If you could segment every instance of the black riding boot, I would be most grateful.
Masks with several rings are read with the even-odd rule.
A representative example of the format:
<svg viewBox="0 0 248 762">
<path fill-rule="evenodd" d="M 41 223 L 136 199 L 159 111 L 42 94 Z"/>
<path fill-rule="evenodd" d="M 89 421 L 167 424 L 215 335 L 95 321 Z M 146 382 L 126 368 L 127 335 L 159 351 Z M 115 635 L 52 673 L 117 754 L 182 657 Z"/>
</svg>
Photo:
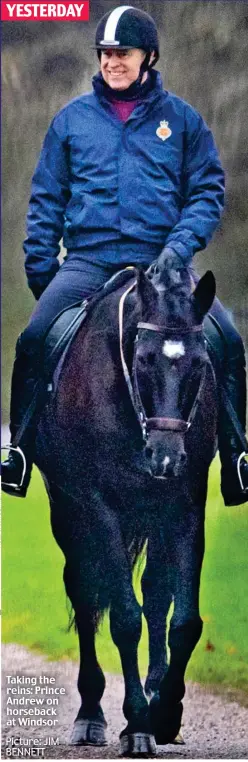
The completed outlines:
<svg viewBox="0 0 248 762">
<path fill-rule="evenodd" d="M 245 453 L 244 449 L 232 423 L 231 417 L 228 413 L 225 398 L 222 396 L 220 403 L 219 426 L 218 436 L 221 465 L 221 488 L 224 501 L 226 506 L 232 506 L 242 504 L 248 500 L 248 463 L 245 459 Z M 246 384 L 245 361 L 244 353 L 243 352 L 234 358 L 228 360 L 225 370 L 225 379 L 224 383 L 226 392 L 239 421 L 243 432 L 245 432 L 246 416 Z"/>
<path fill-rule="evenodd" d="M 9 451 L 8 459 L 3 462 L 1 467 L 2 487 L 3 491 L 14 496 L 25 497 L 30 480 L 33 461 L 36 427 L 37 420 L 35 415 L 38 390 L 38 382 L 36 366 L 33 355 L 22 349 L 22 342 L 20 337 L 17 343 L 12 379 L 11 399 L 10 422 L 11 443 Z"/>
</svg>

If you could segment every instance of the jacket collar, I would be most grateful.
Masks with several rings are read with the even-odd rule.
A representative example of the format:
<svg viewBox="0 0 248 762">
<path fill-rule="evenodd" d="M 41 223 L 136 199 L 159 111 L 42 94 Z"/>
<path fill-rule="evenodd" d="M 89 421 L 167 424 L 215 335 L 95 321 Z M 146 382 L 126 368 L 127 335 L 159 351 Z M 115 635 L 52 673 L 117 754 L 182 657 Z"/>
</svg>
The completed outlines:
<svg viewBox="0 0 248 762">
<path fill-rule="evenodd" d="M 159 72 L 154 70 L 151 70 L 148 75 L 147 79 L 143 85 L 135 85 L 132 90 L 132 86 L 126 91 L 116 91 L 111 89 L 105 82 L 102 76 L 101 72 L 94 76 L 92 81 L 94 92 L 100 101 L 109 102 L 115 100 L 128 101 L 137 100 L 141 101 L 146 100 L 151 101 L 162 92 L 163 86 L 161 76 Z"/>
</svg>

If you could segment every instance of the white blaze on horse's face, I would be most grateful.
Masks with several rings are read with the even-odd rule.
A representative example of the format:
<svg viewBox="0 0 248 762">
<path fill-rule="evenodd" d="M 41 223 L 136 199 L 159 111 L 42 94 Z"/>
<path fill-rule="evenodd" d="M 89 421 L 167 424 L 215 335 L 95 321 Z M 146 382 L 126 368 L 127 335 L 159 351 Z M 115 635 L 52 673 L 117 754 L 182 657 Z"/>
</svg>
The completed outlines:
<svg viewBox="0 0 248 762">
<path fill-rule="evenodd" d="M 165 341 L 162 348 L 162 352 L 167 358 L 176 360 L 185 355 L 185 348 L 183 342 L 181 341 L 165 340 Z"/>
</svg>

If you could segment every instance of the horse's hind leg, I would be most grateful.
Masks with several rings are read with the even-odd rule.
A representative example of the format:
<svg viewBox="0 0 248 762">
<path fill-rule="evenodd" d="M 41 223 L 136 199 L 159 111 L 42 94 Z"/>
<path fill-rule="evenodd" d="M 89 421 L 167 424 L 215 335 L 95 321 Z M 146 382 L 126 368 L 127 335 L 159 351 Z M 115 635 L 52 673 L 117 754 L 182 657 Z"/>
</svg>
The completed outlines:
<svg viewBox="0 0 248 762">
<path fill-rule="evenodd" d="M 183 707 L 182 702 L 185 691 L 184 677 L 187 665 L 194 649 L 201 635 L 202 623 L 199 612 L 199 599 L 200 575 L 204 549 L 204 513 L 203 506 L 191 506 L 189 510 L 184 511 L 179 524 L 171 523 L 171 533 L 167 540 L 167 551 L 171 575 L 171 587 L 174 597 L 174 611 L 170 626 L 169 634 L 170 662 L 168 670 L 161 682 L 159 688 L 159 694 L 154 695 L 150 705 L 152 727 L 157 743 L 162 744 L 172 743 L 180 730 Z"/>
<path fill-rule="evenodd" d="M 149 538 L 147 550 L 147 560 L 141 583 L 143 596 L 143 612 L 147 621 L 149 644 L 149 664 L 148 673 L 145 684 L 145 692 L 149 697 L 158 690 L 160 682 L 164 676 L 168 668 L 167 654 L 166 649 L 166 621 L 172 599 L 172 595 L 169 586 L 169 581 L 165 562 L 163 562 L 164 552 L 164 548 L 159 546 L 159 538 Z"/>
</svg>

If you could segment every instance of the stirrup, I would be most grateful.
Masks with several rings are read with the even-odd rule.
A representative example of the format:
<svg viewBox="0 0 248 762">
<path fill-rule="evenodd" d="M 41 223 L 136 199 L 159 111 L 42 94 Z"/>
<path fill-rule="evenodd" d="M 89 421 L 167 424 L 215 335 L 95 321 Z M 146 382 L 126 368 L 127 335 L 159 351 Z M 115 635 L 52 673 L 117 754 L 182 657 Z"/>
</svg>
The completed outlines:
<svg viewBox="0 0 248 762">
<path fill-rule="evenodd" d="M 241 488 L 244 493 L 248 492 L 248 487 L 246 487 L 244 486 L 241 474 L 241 463 L 243 459 L 247 462 L 245 459 L 248 454 L 246 451 L 243 451 L 240 455 L 237 462 L 237 468 L 238 476 Z"/>
<path fill-rule="evenodd" d="M 1 446 L 1 450 L 7 450 L 9 453 L 12 449 L 12 451 L 16 452 L 21 456 L 23 463 L 23 469 L 20 482 L 19 484 L 16 484 L 2 481 L 2 485 L 5 485 L 11 487 L 15 489 L 20 489 L 23 485 L 24 480 L 27 468 L 26 458 L 23 452 L 19 446 L 15 447 L 14 447 L 10 444 L 8 444 L 6 445 Z"/>
</svg>

